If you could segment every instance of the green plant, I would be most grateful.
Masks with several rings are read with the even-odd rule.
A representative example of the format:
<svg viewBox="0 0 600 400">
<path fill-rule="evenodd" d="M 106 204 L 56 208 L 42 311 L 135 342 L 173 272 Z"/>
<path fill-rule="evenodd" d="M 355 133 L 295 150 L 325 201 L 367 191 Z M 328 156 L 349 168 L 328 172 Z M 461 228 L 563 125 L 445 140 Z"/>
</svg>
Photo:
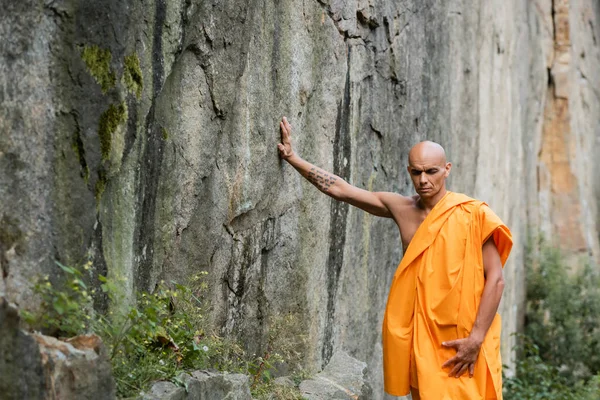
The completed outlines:
<svg viewBox="0 0 600 400">
<path fill-rule="evenodd" d="M 278 385 L 272 380 L 271 380 L 256 387 L 255 387 L 252 393 L 253 398 L 260 400 L 300 400 L 304 399 L 304 398 L 299 390 L 296 386 L 292 386 Z"/>
<path fill-rule="evenodd" d="M 253 396 L 261 398 L 264 393 L 272 395 L 274 391 L 280 393 L 289 392 L 291 396 L 297 394 L 297 388 L 289 388 L 285 389 L 273 384 L 273 377 L 281 373 L 281 371 L 301 371 L 300 363 L 302 359 L 302 354 L 300 350 L 305 346 L 306 335 L 305 335 L 297 317 L 291 313 L 283 313 L 270 316 L 269 321 L 268 334 L 266 346 L 263 354 L 249 361 L 246 368 L 252 379 L 251 388 Z M 289 398 L 285 395 L 281 394 L 282 398 Z"/>
<path fill-rule="evenodd" d="M 40 278 L 34 286 L 34 292 L 40 296 L 41 301 L 40 308 L 37 313 L 25 310 L 21 311 L 23 318 L 30 326 L 49 334 L 59 337 L 68 337 L 91 330 L 93 312 L 92 301 L 92 292 L 88 291 L 88 286 L 85 282 L 81 271 L 64 265 L 57 261 L 56 263 L 66 275 L 61 290 L 56 290 L 47 276 Z M 90 269 L 91 263 L 87 263 L 83 269 Z"/>
<path fill-rule="evenodd" d="M 519 335 L 517 349 L 519 357 L 516 363 L 516 373 L 514 377 L 507 378 L 505 375 L 503 389 L 505 399 L 510 400 L 597 400 L 600 396 L 600 374 L 586 381 L 582 380 L 572 383 L 560 372 L 559 368 L 547 362 L 540 356 L 539 347 L 528 337 L 524 335 Z"/>
<path fill-rule="evenodd" d="M 597 268 L 587 261 L 573 271 L 566 265 L 565 259 L 558 249 L 542 247 L 536 268 L 533 261 L 528 262 L 527 277 L 527 298 L 526 321 L 524 333 L 539 347 L 539 354 L 543 360 L 559 369 L 568 382 L 574 383 L 581 379 L 587 379 L 600 372 L 600 276 Z"/>
<path fill-rule="evenodd" d="M 290 315 L 280 318 L 274 318 L 266 354 L 258 357 L 249 357 L 235 340 L 219 337 L 206 328 L 208 324 L 206 317 L 207 308 L 202 296 L 207 287 L 205 280 L 206 271 L 198 274 L 185 285 L 161 281 L 154 293 L 136 292 L 136 303 L 128 306 L 113 307 L 123 303 L 125 297 L 122 291 L 124 278 L 119 276 L 105 277 L 99 274 L 92 283 L 92 262 L 86 263 L 81 270 L 57 263 L 65 275 L 63 285 L 54 285 L 44 276 L 35 285 L 35 291 L 42 300 L 40 309 L 35 312 L 22 310 L 22 315 L 30 326 L 56 336 L 72 336 L 85 332 L 94 332 L 101 337 L 108 351 L 119 397 L 134 396 L 148 387 L 154 380 L 174 380 L 180 372 L 198 369 L 211 369 L 249 374 L 252 379 L 252 392 L 260 398 L 297 399 L 298 388 L 283 388 L 274 384 L 272 377 L 276 366 L 298 357 L 299 353 L 283 345 L 279 351 L 274 351 L 274 344 L 281 344 L 282 336 L 295 326 L 295 319 Z M 101 294 L 87 288 L 92 286 L 99 287 L 112 305 L 106 315 L 93 311 L 93 296 Z M 294 346 L 296 342 L 290 341 L 288 346 Z M 287 361 L 281 354 L 289 355 Z"/>
<path fill-rule="evenodd" d="M 516 371 L 515 377 L 505 378 L 504 391 L 505 399 L 591 400 L 600 398 L 600 278 L 597 268 L 588 261 L 571 271 L 559 249 L 550 248 L 542 241 L 538 244 L 539 252 L 528 251 L 528 254 L 536 254 L 527 258 L 527 302 L 524 334 L 518 336 Z"/>
</svg>

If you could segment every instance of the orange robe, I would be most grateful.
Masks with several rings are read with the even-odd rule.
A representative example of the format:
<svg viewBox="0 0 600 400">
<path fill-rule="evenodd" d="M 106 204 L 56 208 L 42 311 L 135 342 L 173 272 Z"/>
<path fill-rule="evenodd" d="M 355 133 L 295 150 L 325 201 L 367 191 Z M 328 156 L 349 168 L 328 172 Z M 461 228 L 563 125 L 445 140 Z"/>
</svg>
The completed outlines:
<svg viewBox="0 0 600 400">
<path fill-rule="evenodd" d="M 456 349 L 442 347 L 442 342 L 468 337 L 475 321 L 485 283 L 482 255 L 482 246 L 491 235 L 494 239 L 503 267 L 511 250 L 512 240 L 510 231 L 485 203 L 457 193 L 448 192 L 431 211 L 416 232 L 396 272 L 391 286 L 383 323 L 383 347 L 385 391 L 391 395 L 402 396 L 409 394 L 410 386 L 417 388 L 422 400 L 455 400 L 502 399 L 502 365 L 500 355 L 500 338 L 501 322 L 500 315 L 496 314 L 483 342 L 476 364 L 473 379 L 467 373 L 459 378 L 448 377 L 450 369 L 442 369 L 442 364 L 456 354 Z"/>
</svg>

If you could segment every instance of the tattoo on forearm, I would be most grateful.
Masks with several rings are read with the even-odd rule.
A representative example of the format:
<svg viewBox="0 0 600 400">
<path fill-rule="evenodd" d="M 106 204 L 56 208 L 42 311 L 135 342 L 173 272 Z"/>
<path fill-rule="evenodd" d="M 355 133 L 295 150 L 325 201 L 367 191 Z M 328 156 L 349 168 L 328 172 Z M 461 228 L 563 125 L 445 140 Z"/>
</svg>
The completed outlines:
<svg viewBox="0 0 600 400">
<path fill-rule="evenodd" d="M 322 170 L 315 167 L 310 169 L 307 175 L 307 179 L 314 185 L 324 192 L 328 192 L 331 186 L 335 184 L 337 177 Z"/>
</svg>

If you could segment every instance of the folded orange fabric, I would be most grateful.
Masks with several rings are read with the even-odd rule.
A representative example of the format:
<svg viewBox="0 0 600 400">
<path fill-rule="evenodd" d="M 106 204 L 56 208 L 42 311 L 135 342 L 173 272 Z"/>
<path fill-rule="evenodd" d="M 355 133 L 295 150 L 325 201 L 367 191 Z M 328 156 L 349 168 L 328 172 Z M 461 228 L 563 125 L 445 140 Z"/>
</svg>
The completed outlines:
<svg viewBox="0 0 600 400">
<path fill-rule="evenodd" d="M 408 395 L 411 386 L 418 388 L 422 400 L 502 399 L 502 365 L 500 355 L 500 338 L 501 322 L 500 315 L 496 314 L 482 345 L 472 379 L 467 373 L 459 378 L 448 377 L 449 370 L 442 369 L 442 364 L 456 354 L 454 349 L 442 347 L 442 342 L 468 337 L 474 323 L 485 283 L 482 255 L 482 246 L 489 237 L 493 236 L 503 267 L 512 247 L 512 239 L 510 231 L 485 203 L 457 193 L 447 192 L 431 211 L 418 229 L 406 251 L 396 272 L 390 290 L 383 325 L 384 379 L 386 393 L 397 396 Z"/>
</svg>

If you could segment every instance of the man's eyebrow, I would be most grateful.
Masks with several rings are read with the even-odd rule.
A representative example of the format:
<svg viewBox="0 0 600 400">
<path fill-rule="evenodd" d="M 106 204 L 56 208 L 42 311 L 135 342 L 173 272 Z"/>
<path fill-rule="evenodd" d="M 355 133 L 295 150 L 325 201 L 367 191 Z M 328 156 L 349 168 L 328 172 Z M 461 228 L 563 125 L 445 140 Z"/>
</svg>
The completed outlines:
<svg viewBox="0 0 600 400">
<path fill-rule="evenodd" d="M 440 169 L 440 167 L 438 166 L 434 166 L 422 169 L 423 168 L 419 168 L 410 166 L 408 167 L 413 171 L 420 171 L 424 172 L 436 169 Z"/>
</svg>

